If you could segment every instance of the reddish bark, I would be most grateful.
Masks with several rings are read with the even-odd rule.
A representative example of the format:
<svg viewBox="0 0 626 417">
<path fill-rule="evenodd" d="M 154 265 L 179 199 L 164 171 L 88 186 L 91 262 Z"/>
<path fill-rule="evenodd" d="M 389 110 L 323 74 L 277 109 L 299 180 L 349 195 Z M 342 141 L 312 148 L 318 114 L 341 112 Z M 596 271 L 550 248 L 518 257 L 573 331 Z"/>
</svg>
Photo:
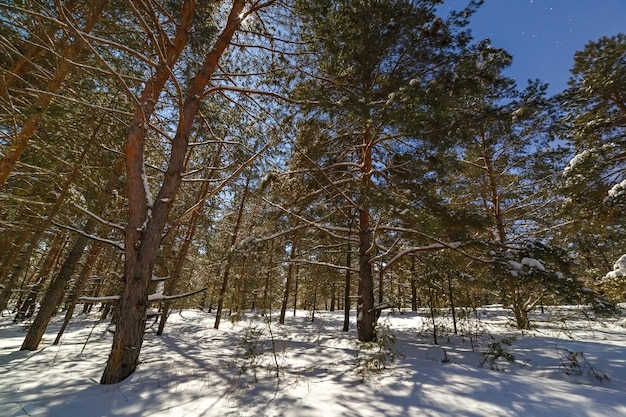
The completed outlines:
<svg viewBox="0 0 626 417">
<path fill-rule="evenodd" d="M 141 118 L 141 123 L 133 122 L 126 141 L 127 181 L 129 204 L 129 222 L 126 230 L 125 243 L 125 264 L 124 287 L 119 301 L 117 321 L 111 352 L 101 380 L 102 384 L 110 384 L 122 381 L 134 372 L 137 366 L 145 332 L 145 324 L 148 299 L 148 289 L 161 240 L 161 235 L 166 223 L 173 202 L 180 187 L 193 122 L 195 118 L 206 87 L 216 68 L 220 58 L 229 44 L 240 23 L 240 18 L 245 2 L 241 0 L 235 0 L 229 14 L 226 26 L 218 37 L 212 49 L 206 57 L 198 73 L 192 80 L 187 90 L 176 134 L 172 141 L 168 164 L 161 186 L 150 212 L 144 189 L 144 169 L 143 152 L 145 137 L 145 119 Z M 157 96 L 153 86 L 156 73 L 142 94 L 141 104 L 153 111 Z M 193 6 L 184 10 L 183 16 L 193 16 Z"/>
</svg>

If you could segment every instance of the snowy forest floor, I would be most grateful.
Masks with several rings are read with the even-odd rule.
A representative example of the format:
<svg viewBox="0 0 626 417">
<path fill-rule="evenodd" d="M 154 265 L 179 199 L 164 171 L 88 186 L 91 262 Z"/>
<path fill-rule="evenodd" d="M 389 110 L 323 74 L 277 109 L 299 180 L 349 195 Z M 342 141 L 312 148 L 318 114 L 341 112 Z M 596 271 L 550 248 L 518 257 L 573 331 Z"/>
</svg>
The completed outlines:
<svg viewBox="0 0 626 417">
<path fill-rule="evenodd" d="M 122 383 L 106 386 L 98 384 L 113 339 L 108 322 L 98 321 L 99 314 L 76 315 L 58 346 L 51 345 L 60 326 L 60 315 L 52 322 L 38 352 L 18 351 L 25 335 L 25 324 L 14 324 L 6 314 L 0 320 L 0 415 L 5 417 L 22 416 L 76 417 L 107 416 L 325 416 L 599 416 L 626 416 L 626 317 L 592 320 L 576 307 L 553 308 L 532 316 L 536 328 L 523 333 L 511 327 L 508 312 L 496 305 L 480 309 L 477 316 L 459 320 L 459 335 L 453 335 L 449 318 L 438 318 L 438 346 L 433 343 L 432 321 L 427 311 L 396 313 L 383 312 L 381 346 L 369 350 L 358 346 L 353 322 L 349 332 L 342 332 L 343 312 L 316 312 L 313 323 L 309 312 L 299 311 L 295 317 L 287 316 L 287 325 L 268 324 L 268 318 L 248 311 L 236 324 L 224 320 L 219 330 L 213 329 L 214 315 L 192 310 L 172 313 L 163 336 L 155 336 L 155 326 L 147 330 L 138 370 Z M 386 369 L 376 370 L 387 362 Z"/>
</svg>

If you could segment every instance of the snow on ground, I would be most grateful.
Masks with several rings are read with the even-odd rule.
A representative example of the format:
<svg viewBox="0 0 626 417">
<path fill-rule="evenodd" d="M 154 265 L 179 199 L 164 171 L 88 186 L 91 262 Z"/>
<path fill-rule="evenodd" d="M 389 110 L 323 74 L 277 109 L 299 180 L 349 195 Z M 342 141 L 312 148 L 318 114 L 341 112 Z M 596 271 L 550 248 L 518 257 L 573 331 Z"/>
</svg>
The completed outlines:
<svg viewBox="0 0 626 417">
<path fill-rule="evenodd" d="M 287 326 L 268 325 L 266 319 L 250 312 L 235 325 L 224 320 L 220 330 L 213 329 L 213 316 L 196 310 L 172 314 L 163 336 L 156 336 L 153 328 L 148 330 L 141 355 L 142 363 L 133 375 L 119 384 L 104 386 L 98 383 L 113 339 L 106 322 L 99 322 L 97 314 L 75 316 L 59 346 L 51 346 L 60 325 L 56 320 L 49 327 L 40 350 L 33 352 L 18 351 L 25 335 L 24 324 L 13 324 L 8 316 L 0 318 L 0 416 L 90 417 L 95 416 L 299 416 L 428 416 L 626 416 L 626 318 L 616 318 L 597 321 L 588 318 L 575 308 L 563 308 L 536 315 L 537 329 L 523 333 L 510 327 L 506 312 L 495 305 L 480 310 L 479 320 L 465 318 L 459 322 L 460 336 L 451 335 L 451 321 L 438 318 L 436 323 L 449 329 L 438 337 L 439 345 L 433 344 L 431 321 L 426 312 L 384 315 L 380 321 L 397 340 L 393 350 L 402 356 L 380 372 L 375 372 L 375 350 L 367 351 L 358 347 L 354 328 L 342 333 L 342 312 L 316 312 L 314 323 L 307 312 L 298 312 L 297 317 L 287 317 Z M 512 363 L 502 359 L 508 352 L 515 357 Z"/>
</svg>

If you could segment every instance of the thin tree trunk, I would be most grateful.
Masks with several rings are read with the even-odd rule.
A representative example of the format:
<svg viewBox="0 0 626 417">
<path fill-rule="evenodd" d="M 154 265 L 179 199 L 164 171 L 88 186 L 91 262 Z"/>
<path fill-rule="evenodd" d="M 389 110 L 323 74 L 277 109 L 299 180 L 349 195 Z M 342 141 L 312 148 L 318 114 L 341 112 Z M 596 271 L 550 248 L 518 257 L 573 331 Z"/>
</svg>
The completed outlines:
<svg viewBox="0 0 626 417">
<path fill-rule="evenodd" d="M 41 269 L 35 273 L 35 277 L 36 283 L 28 286 L 28 294 L 26 298 L 19 308 L 13 322 L 19 322 L 31 316 L 35 309 L 36 305 L 36 300 L 41 290 L 51 274 L 52 270 L 58 259 L 66 242 L 65 235 L 60 233 L 59 232 L 52 243 L 51 248 Z"/>
<path fill-rule="evenodd" d="M 453 294 L 452 289 L 451 279 L 449 274 L 447 274 L 447 280 L 449 297 L 452 313 L 453 320 L 454 334 L 458 334 L 457 329 L 457 325 L 455 307 Z"/>
<path fill-rule="evenodd" d="M 410 274 L 411 296 L 411 307 L 413 312 L 416 312 L 418 307 L 417 298 L 417 282 L 415 264 L 415 258 L 413 255 L 411 258 Z"/>
<path fill-rule="evenodd" d="M 350 310 L 351 304 L 350 300 L 351 280 L 351 258 L 352 252 L 350 242 L 347 246 L 346 259 L 346 265 L 344 291 L 344 314 L 343 331 L 346 332 L 349 330 L 350 314 Z"/>
<path fill-rule="evenodd" d="M 28 269 L 24 274 L 23 278 L 19 286 L 18 297 L 15 303 L 14 311 L 17 311 L 17 307 L 21 305 L 24 300 L 24 296 L 28 293 L 26 289 L 35 279 L 38 275 L 36 271 L 44 270 L 43 269 L 49 257 L 42 255 L 39 263 L 32 268 L 34 272 L 30 275 Z"/>
<path fill-rule="evenodd" d="M 438 345 L 437 335 L 437 331 L 435 317 L 434 296 L 434 290 L 430 287 L 428 288 L 429 298 L 429 305 L 430 309 L 433 332 L 434 345 Z"/>
<path fill-rule="evenodd" d="M 285 286 L 281 305 L 281 309 L 279 319 L 279 324 L 285 324 L 285 317 L 288 303 L 289 295 L 291 288 L 291 284 L 293 279 L 294 265 L 293 261 L 294 261 L 296 254 L 297 242 L 298 244 L 297 232 L 292 240 L 289 257 L 290 261 L 288 265 L 287 274 L 285 282 Z"/>
<path fill-rule="evenodd" d="M 317 296 L 318 284 L 318 280 L 314 278 L 313 300 L 312 310 L 311 321 L 314 322 L 315 318 L 315 314 L 317 307 Z"/>
<path fill-rule="evenodd" d="M 264 286 L 263 299 L 263 305 L 262 316 L 264 316 L 268 310 L 268 298 L 270 294 L 270 287 L 271 277 L 273 266 L 273 242 L 270 246 L 270 254 L 268 262 L 265 280 Z"/>
<path fill-rule="evenodd" d="M 298 297 L 299 291 L 298 293 L 299 287 L 299 268 L 296 264 L 295 280 L 294 293 L 293 315 L 294 317 L 296 316 L 297 308 Z"/>
<path fill-rule="evenodd" d="M 246 199 L 248 194 L 248 189 L 251 177 L 251 172 L 247 177 L 237 214 L 237 216 L 233 228 L 229 247 L 227 257 L 225 262 L 221 285 L 218 297 L 214 327 L 215 329 L 219 329 L 226 292 L 227 292 L 230 275 L 230 269 L 232 265 L 232 260 L 234 247 L 237 241 L 238 235 L 242 220 L 245 206 Z"/>
<path fill-rule="evenodd" d="M 73 292 L 67 304 L 67 309 L 62 326 L 57 335 L 52 345 L 56 345 L 60 342 L 61 338 L 73 316 L 76 304 L 84 289 L 98 257 L 102 249 L 102 244 L 94 244 L 88 254 L 83 268 L 75 283 Z"/>
<path fill-rule="evenodd" d="M 370 133 L 368 131 L 364 137 L 361 160 L 361 199 L 362 199 L 359 210 L 359 227 L 358 231 L 359 243 L 359 302 L 357 306 L 357 326 L 358 340 L 364 342 L 369 342 L 375 340 L 375 326 L 376 314 L 374 306 L 374 284 L 371 265 L 372 257 L 370 250 L 372 245 L 372 232 L 370 228 L 371 217 L 368 199 L 371 186 L 371 173 L 373 169 L 372 157 L 372 153 Z"/>
</svg>

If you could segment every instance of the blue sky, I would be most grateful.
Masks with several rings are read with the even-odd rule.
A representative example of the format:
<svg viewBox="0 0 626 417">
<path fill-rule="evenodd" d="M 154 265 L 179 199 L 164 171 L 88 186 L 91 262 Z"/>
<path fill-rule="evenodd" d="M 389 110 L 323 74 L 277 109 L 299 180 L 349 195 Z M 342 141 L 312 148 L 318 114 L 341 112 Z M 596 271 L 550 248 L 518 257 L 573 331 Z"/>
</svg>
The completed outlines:
<svg viewBox="0 0 626 417">
<path fill-rule="evenodd" d="M 526 86 L 526 80 L 537 78 L 550 84 L 549 95 L 555 94 L 566 88 L 575 52 L 583 49 L 589 41 L 598 39 L 603 36 L 611 36 L 621 32 L 626 32 L 626 0 L 485 0 L 485 4 L 472 18 L 471 28 L 475 39 L 490 38 L 494 47 L 502 47 L 513 55 L 513 64 L 505 74 L 516 79 L 521 87 Z M 458 9 L 467 4 L 468 0 L 446 0 L 444 7 Z"/>
</svg>

